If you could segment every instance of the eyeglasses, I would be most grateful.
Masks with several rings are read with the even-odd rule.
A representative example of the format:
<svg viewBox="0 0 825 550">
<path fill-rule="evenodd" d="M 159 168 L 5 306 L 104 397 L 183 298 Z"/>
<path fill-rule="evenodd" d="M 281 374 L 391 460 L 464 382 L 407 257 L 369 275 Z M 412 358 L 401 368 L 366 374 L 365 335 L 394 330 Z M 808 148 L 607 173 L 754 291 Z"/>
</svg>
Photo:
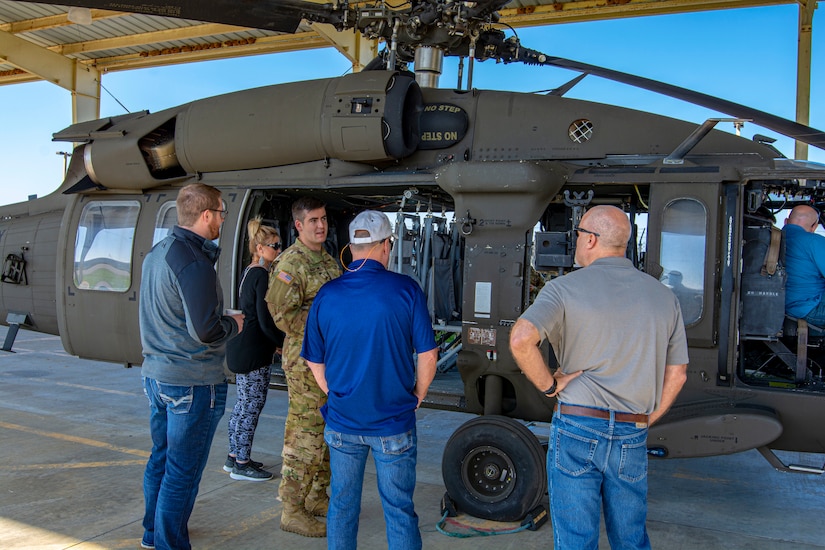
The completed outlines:
<svg viewBox="0 0 825 550">
<path fill-rule="evenodd" d="M 591 234 L 597 237 L 601 236 L 600 235 L 599 233 L 584 229 L 578 226 L 577 226 L 573 228 L 573 229 L 576 234 L 577 238 L 579 236 L 579 232 L 585 233 L 587 234 Z"/>
<path fill-rule="evenodd" d="M 282 247 L 281 243 L 279 242 L 275 243 L 268 243 L 263 245 L 271 248 L 275 250 L 280 250 Z"/>
<path fill-rule="evenodd" d="M 216 209 L 208 208 L 205 210 L 207 210 L 219 213 L 222 220 L 226 219 L 227 214 L 227 210 L 225 209 Z"/>
</svg>

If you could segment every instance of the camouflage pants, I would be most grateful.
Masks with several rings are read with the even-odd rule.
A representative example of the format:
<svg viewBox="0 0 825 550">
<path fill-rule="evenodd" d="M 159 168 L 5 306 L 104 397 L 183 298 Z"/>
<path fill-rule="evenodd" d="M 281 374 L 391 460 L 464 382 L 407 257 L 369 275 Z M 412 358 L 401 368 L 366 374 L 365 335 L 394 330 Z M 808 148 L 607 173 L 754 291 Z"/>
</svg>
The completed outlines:
<svg viewBox="0 0 825 550">
<path fill-rule="evenodd" d="M 283 459 L 279 492 L 282 502 L 303 507 L 308 496 L 318 500 L 324 500 L 330 481 L 329 453 L 323 437 L 325 423 L 319 409 L 326 401 L 326 395 L 321 391 L 305 361 L 299 357 L 295 361 L 286 358 L 283 367 L 288 386 L 289 403 L 285 427 L 283 450 L 282 455 Z"/>
</svg>

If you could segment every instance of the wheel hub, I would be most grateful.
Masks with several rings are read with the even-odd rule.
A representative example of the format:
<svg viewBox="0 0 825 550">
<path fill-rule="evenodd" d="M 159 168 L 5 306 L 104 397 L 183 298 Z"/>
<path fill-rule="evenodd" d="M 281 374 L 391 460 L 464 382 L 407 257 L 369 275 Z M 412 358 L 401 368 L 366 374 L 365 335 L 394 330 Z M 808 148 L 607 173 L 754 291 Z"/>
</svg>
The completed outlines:
<svg viewBox="0 0 825 550">
<path fill-rule="evenodd" d="M 474 497 L 481 501 L 490 503 L 504 500 L 513 492 L 515 485 L 515 468 L 509 457 L 499 449 L 491 446 L 483 446 L 472 449 L 466 456 L 462 466 L 462 478 L 466 487 Z"/>
</svg>

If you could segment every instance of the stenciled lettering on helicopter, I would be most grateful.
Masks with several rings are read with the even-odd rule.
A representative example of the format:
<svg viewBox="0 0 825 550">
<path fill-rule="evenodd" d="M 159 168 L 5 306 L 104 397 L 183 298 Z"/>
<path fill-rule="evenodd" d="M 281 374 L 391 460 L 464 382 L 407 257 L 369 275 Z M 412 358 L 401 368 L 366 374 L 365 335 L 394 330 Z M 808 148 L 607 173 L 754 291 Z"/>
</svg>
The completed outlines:
<svg viewBox="0 0 825 550">
<path fill-rule="evenodd" d="M 732 248 L 733 242 L 732 243 L 733 227 L 733 217 L 729 215 L 728 220 L 728 225 L 726 249 L 726 267 L 730 267 L 731 265 Z"/>
<path fill-rule="evenodd" d="M 734 443 L 738 443 L 738 437 L 735 435 L 707 434 L 699 434 L 693 437 L 697 440 L 709 443 L 716 443 L 716 444 L 733 442 Z"/>
<path fill-rule="evenodd" d="M 478 227 L 487 226 L 497 226 L 512 227 L 512 220 L 508 219 L 478 219 Z"/>
<path fill-rule="evenodd" d="M 777 298 L 780 296 L 780 292 L 776 291 L 760 290 L 749 290 L 745 292 L 745 296 L 761 297 L 768 298 Z"/>
<path fill-rule="evenodd" d="M 469 344 L 475 345 L 494 346 L 496 345 L 497 330 L 491 328 L 489 329 L 472 327 L 468 329 L 468 338 Z"/>
<path fill-rule="evenodd" d="M 454 145 L 465 137 L 469 123 L 469 118 L 465 110 L 455 105 L 447 103 L 425 104 L 419 120 L 420 136 L 419 149 L 428 150 L 446 148 Z"/>
</svg>

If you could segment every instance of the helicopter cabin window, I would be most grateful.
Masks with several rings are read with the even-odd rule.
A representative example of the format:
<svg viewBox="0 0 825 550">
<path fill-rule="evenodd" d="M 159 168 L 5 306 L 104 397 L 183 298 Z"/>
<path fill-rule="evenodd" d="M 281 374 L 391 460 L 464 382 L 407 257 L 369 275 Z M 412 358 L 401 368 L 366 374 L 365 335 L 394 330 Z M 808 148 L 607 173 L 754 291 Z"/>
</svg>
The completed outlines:
<svg viewBox="0 0 825 550">
<path fill-rule="evenodd" d="M 176 203 L 173 200 L 162 205 L 159 210 L 158 213 L 153 236 L 153 246 L 169 235 L 177 221 Z"/>
<path fill-rule="evenodd" d="M 168 236 L 171 232 L 173 228 L 177 223 L 176 201 L 169 201 L 161 206 L 158 212 L 153 237 L 153 246 Z M 222 209 L 227 209 L 226 201 L 222 201 Z M 220 238 L 212 240 L 218 245 Z"/>
<path fill-rule="evenodd" d="M 75 245 L 74 268 L 74 283 L 78 289 L 118 292 L 125 292 L 131 287 L 131 262 L 135 231 L 140 205 L 139 201 L 92 201 L 84 206 L 79 221 Z"/>
<path fill-rule="evenodd" d="M 707 215 L 706 207 L 699 200 L 682 198 L 670 202 L 665 208 L 663 215 L 660 256 L 663 274 L 660 280 L 673 291 L 679 300 L 685 325 L 696 323 L 702 316 L 703 308 Z"/>
</svg>

